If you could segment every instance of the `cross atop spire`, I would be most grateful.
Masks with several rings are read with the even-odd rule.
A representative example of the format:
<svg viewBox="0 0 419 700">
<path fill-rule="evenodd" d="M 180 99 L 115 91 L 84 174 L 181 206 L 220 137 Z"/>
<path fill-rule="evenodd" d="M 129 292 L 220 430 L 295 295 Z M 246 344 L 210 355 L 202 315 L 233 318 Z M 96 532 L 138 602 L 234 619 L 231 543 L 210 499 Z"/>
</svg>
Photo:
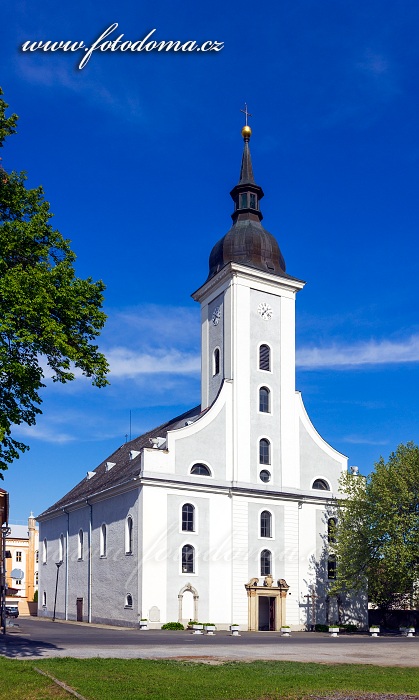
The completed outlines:
<svg viewBox="0 0 419 700">
<path fill-rule="evenodd" d="M 252 114 L 248 112 L 247 103 L 245 103 L 245 108 L 240 110 L 242 111 L 241 112 L 245 114 L 245 125 L 248 126 L 248 117 L 251 117 L 252 115 Z"/>
</svg>

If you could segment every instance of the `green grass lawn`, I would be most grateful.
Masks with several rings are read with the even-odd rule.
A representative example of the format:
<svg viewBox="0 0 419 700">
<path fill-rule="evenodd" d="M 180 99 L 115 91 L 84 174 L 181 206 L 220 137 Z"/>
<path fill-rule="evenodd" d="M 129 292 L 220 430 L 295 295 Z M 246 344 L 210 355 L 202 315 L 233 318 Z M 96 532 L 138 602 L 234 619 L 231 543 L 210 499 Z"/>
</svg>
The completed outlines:
<svg viewBox="0 0 419 700">
<path fill-rule="evenodd" d="M 143 697 L 152 700 L 211 700 L 227 698 L 233 700 L 299 698 L 313 694 L 340 691 L 419 694 L 419 669 L 379 667 L 364 665 L 336 665 L 290 662 L 259 662 L 245 663 L 233 662 L 217 665 L 164 661 L 105 659 L 57 659 L 33 661 L 12 660 L 0 658 L 0 700 L 43 700 L 68 698 L 72 697 L 33 670 L 35 666 L 64 682 L 89 700 L 136 700 Z"/>
</svg>

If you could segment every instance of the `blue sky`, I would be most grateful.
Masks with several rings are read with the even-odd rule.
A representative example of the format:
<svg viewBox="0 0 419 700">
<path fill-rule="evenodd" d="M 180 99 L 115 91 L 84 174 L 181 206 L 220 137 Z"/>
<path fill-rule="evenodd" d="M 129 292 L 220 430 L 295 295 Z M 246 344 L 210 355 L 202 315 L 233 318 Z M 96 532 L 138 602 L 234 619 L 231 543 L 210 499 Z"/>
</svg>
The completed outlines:
<svg viewBox="0 0 419 700">
<path fill-rule="evenodd" d="M 57 226 L 77 253 L 77 274 L 103 280 L 107 284 L 105 307 L 110 319 L 99 343 L 112 365 L 111 387 L 99 391 L 83 379 L 62 387 L 49 384 L 43 393 L 43 414 L 35 429 L 16 431 L 32 448 L 6 472 L 2 485 L 11 492 L 11 521 L 24 522 L 31 510 L 39 514 L 106 458 L 129 435 L 131 410 L 133 436 L 199 403 L 199 309 L 189 295 L 206 280 L 209 250 L 229 228 L 232 208 L 229 192 L 238 179 L 242 146 L 240 110 L 246 101 L 253 116 L 251 147 L 255 177 L 264 190 L 264 226 L 277 237 L 290 274 L 308 282 L 297 298 L 297 383 L 313 423 L 322 436 L 367 474 L 381 454 L 386 457 L 400 442 L 419 441 L 418 404 L 419 350 L 418 292 L 419 168 L 419 5 L 416 0 L 386 1 L 301 0 L 258 3 L 233 0 L 228 3 L 110 1 L 59 3 L 43 0 L 12 3 L 4 10 L 0 81 L 11 109 L 20 115 L 18 135 L 10 138 L 2 154 L 5 169 L 27 170 L 29 186 L 43 185 Z M 82 71 L 77 67 L 84 53 L 21 52 L 24 41 L 83 41 L 88 47 L 115 21 L 125 40 L 141 40 L 154 28 L 156 40 L 224 41 L 222 51 L 205 53 L 95 52 Z"/>
</svg>

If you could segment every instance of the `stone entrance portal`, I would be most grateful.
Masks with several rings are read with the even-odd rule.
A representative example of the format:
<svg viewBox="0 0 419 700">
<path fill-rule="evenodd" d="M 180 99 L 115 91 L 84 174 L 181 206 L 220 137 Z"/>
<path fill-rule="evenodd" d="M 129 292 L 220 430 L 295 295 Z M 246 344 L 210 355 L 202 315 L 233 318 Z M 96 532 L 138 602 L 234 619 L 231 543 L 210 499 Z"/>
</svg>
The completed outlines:
<svg viewBox="0 0 419 700">
<path fill-rule="evenodd" d="M 286 624 L 286 598 L 289 587 L 284 579 L 279 579 L 276 586 L 273 585 L 273 578 L 270 576 L 266 576 L 263 581 L 263 585 L 259 585 L 259 578 L 252 578 L 245 586 L 248 597 L 248 629 L 251 631 L 279 631 L 281 627 Z"/>
<path fill-rule="evenodd" d="M 199 596 L 197 590 L 188 582 L 180 591 L 178 595 L 178 604 L 179 608 L 178 617 L 178 621 L 185 625 L 192 619 L 194 620 L 198 620 L 198 606 Z"/>
</svg>

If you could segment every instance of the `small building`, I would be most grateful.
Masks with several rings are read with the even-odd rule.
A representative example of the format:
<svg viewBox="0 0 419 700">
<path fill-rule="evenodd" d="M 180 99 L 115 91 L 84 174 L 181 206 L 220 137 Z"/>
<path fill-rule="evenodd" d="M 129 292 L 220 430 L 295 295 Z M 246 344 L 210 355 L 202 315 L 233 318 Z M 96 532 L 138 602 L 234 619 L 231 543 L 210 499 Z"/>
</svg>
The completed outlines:
<svg viewBox="0 0 419 700">
<path fill-rule="evenodd" d="M 340 475 L 347 470 L 347 458 L 328 444 L 314 429 L 295 385 L 295 300 L 305 283 L 286 271 L 285 261 L 275 237 L 262 226 L 261 198 L 264 190 L 255 182 L 249 148 L 250 128 L 246 125 L 242 131 L 244 142 L 239 181 L 231 193 L 234 205 L 231 229 L 211 248 L 208 277 L 192 296 L 201 307 L 201 405 L 120 446 L 84 477 L 74 488 L 39 516 L 41 546 L 39 615 L 73 620 L 135 626 L 144 617 L 156 628 L 169 621 L 208 620 L 223 628 L 234 622 L 249 630 L 278 630 L 284 623 L 298 630 L 336 618 L 336 609 L 328 595 L 329 580 L 337 575 L 330 532 Z M 362 607 L 347 604 L 345 621 L 364 621 Z"/>
<path fill-rule="evenodd" d="M 33 611 L 34 592 L 38 590 L 38 567 L 39 545 L 39 534 L 34 515 L 30 513 L 27 525 L 9 524 L 9 533 L 6 538 L 6 549 L 7 553 L 6 564 L 6 581 L 7 587 L 6 596 L 13 590 L 13 600 L 18 602 L 19 614 L 28 614 Z"/>
</svg>

